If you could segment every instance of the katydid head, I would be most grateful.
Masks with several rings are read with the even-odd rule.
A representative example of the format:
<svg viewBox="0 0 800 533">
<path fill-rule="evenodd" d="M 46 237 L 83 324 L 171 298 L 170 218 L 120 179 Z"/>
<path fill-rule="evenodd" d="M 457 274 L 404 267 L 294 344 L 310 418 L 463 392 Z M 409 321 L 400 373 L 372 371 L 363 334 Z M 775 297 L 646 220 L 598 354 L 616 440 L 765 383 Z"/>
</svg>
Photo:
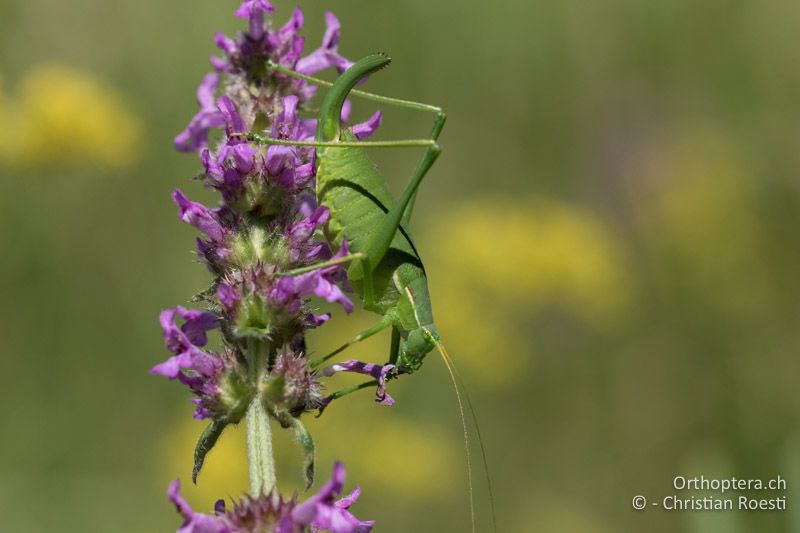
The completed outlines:
<svg viewBox="0 0 800 533">
<path fill-rule="evenodd" d="M 415 371 L 421 367 L 424 357 L 431 351 L 439 345 L 439 334 L 434 325 L 428 325 L 420 327 L 409 332 L 404 342 L 400 348 L 398 361 L 400 367 L 409 372 Z"/>
</svg>

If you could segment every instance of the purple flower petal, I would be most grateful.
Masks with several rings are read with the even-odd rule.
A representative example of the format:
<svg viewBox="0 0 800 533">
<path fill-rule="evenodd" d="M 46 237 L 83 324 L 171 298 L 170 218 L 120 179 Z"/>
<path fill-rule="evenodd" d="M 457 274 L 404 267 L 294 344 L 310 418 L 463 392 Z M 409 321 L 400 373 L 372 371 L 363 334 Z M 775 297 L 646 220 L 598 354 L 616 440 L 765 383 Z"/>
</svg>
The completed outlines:
<svg viewBox="0 0 800 533">
<path fill-rule="evenodd" d="M 216 218 L 211 210 L 199 203 L 190 201 L 180 189 L 176 189 L 173 193 L 172 197 L 174 201 L 179 207 L 179 214 L 181 219 L 204 233 L 216 243 L 223 243 L 226 237 L 226 231 Z"/>
<path fill-rule="evenodd" d="M 298 135 L 300 129 L 300 125 L 297 118 L 297 110 L 299 99 L 295 94 L 282 98 L 282 109 L 274 121 L 272 128 L 272 137 L 278 139 L 299 139 Z"/>
<path fill-rule="evenodd" d="M 175 505 L 179 513 L 185 517 L 188 521 L 194 514 L 189 504 L 180 494 L 180 481 L 177 479 L 170 483 L 168 490 L 168 497 Z"/>
<path fill-rule="evenodd" d="M 325 69 L 332 67 L 336 68 L 339 72 L 343 72 L 349 68 L 354 63 L 338 55 L 338 46 L 340 35 L 340 21 L 331 13 L 326 11 L 325 16 L 327 29 L 323 41 L 322 46 L 304 58 L 300 59 L 297 63 L 295 69 L 302 74 L 310 75 Z"/>
<path fill-rule="evenodd" d="M 302 54 L 304 46 L 304 38 L 297 34 L 304 24 L 304 19 L 302 11 L 296 7 L 291 17 L 276 33 L 270 33 L 267 35 L 268 49 L 271 51 L 272 59 L 278 63 L 286 66 L 290 68 L 294 68 L 294 66 Z M 302 87 L 308 84 L 299 80 L 293 80 L 292 84 L 298 87 Z M 280 73 L 278 77 L 284 77 Z"/>
<path fill-rule="evenodd" d="M 215 502 L 214 509 L 214 511 L 216 515 L 221 515 L 225 513 L 226 511 L 226 506 L 224 500 L 220 499 Z"/>
<path fill-rule="evenodd" d="M 330 216 L 330 210 L 325 206 L 319 206 L 310 215 L 294 224 L 288 231 L 288 240 L 294 249 L 298 251 L 307 246 L 315 231 L 329 220 Z"/>
<path fill-rule="evenodd" d="M 255 40 L 260 40 L 264 35 L 265 30 L 264 23 L 264 13 L 271 15 L 276 9 L 266 0 L 244 0 L 235 13 L 235 16 L 248 19 L 248 33 L 251 38 Z"/>
<path fill-rule="evenodd" d="M 331 533 L 367 533 L 371 531 L 375 521 L 360 521 L 347 510 L 355 499 L 351 493 L 350 501 L 341 505 L 333 500 L 340 495 L 343 489 L 345 478 L 345 471 L 343 466 L 340 462 L 336 462 L 333 470 L 332 479 L 323 486 L 317 494 L 295 507 L 292 513 L 292 517 L 299 525 L 311 525 L 315 531 L 325 530 Z"/>
<path fill-rule="evenodd" d="M 217 107 L 223 118 L 229 136 L 237 133 L 239 134 L 247 132 L 247 127 L 243 119 L 236 109 L 235 105 L 227 95 L 224 95 L 217 100 Z"/>
<path fill-rule="evenodd" d="M 200 85 L 197 90 L 197 99 L 202 109 L 211 109 L 214 105 L 214 94 L 219 81 L 219 76 L 212 73 L 210 73 L 205 75 Z"/>
<path fill-rule="evenodd" d="M 303 184 L 305 179 L 310 178 L 314 176 L 314 163 L 307 163 L 299 166 L 294 169 L 294 176 L 296 185 L 298 183 Z"/>
<path fill-rule="evenodd" d="M 185 334 L 188 340 L 196 346 L 205 346 L 208 341 L 206 332 L 219 327 L 219 319 L 211 313 L 197 310 L 187 310 L 178 306 L 178 312 L 180 316 L 185 322 L 181 327 L 181 331 Z"/>
<path fill-rule="evenodd" d="M 241 299 L 241 294 L 232 286 L 226 283 L 221 283 L 217 286 L 216 293 L 218 299 L 229 313 L 232 311 Z"/>
<path fill-rule="evenodd" d="M 352 111 L 352 104 L 349 99 L 344 102 L 341 110 L 340 117 L 340 121 L 343 123 L 348 122 Z"/>
<path fill-rule="evenodd" d="M 353 309 L 353 304 L 340 288 L 332 280 L 343 277 L 344 269 L 342 264 L 325 267 L 293 277 L 284 277 L 280 279 L 276 288 L 271 297 L 284 303 L 294 298 L 301 298 L 312 294 L 325 299 L 330 303 L 338 302 L 349 314 Z M 339 251 L 333 258 L 345 257 L 349 253 L 346 240 L 344 241 Z M 328 215 L 318 209 L 317 215 L 320 221 Z"/>
<path fill-rule="evenodd" d="M 377 129 L 380 125 L 383 116 L 381 111 L 376 111 L 367 121 L 356 124 L 352 127 L 353 134 L 360 140 L 370 137 Z"/>
<path fill-rule="evenodd" d="M 176 136 L 174 142 L 177 150 L 184 152 L 191 152 L 205 147 L 208 142 L 208 133 L 211 129 L 223 126 L 225 121 L 214 104 L 214 95 L 219 79 L 219 75 L 211 73 L 204 77 L 197 91 L 197 100 L 200 105 L 200 109 L 190 122 L 186 129 Z"/>
<path fill-rule="evenodd" d="M 180 494 L 180 484 L 179 480 L 175 480 L 169 485 L 168 494 L 169 499 L 174 503 L 178 511 L 184 518 L 184 523 L 177 531 L 177 533 L 233 533 L 233 531 L 222 517 L 205 515 L 194 512 L 186 501 Z"/>
<path fill-rule="evenodd" d="M 221 32 L 217 32 L 214 37 L 214 41 L 217 47 L 224 52 L 227 56 L 232 56 L 236 54 L 238 50 L 236 45 L 234 41 L 226 36 Z"/>
<path fill-rule="evenodd" d="M 232 160 L 232 168 L 243 176 L 249 174 L 254 171 L 255 161 L 255 157 L 258 151 L 245 142 L 241 142 L 230 140 L 226 144 L 221 147 L 218 153 L 217 160 L 217 165 L 221 167 L 229 158 Z"/>
<path fill-rule="evenodd" d="M 191 370 L 206 376 L 210 376 L 216 373 L 222 365 L 218 359 L 200 350 L 198 346 L 203 346 L 207 343 L 206 331 L 219 327 L 219 321 L 210 313 L 187 309 L 179 306 L 165 310 L 160 314 L 159 321 L 164 334 L 165 345 L 175 356 L 151 369 L 151 374 L 160 374 L 172 379 L 178 377 L 181 369 Z M 174 325 L 176 314 L 186 321 L 179 329 Z"/>
<path fill-rule="evenodd" d="M 316 271 L 310 273 L 304 274 L 295 278 L 301 294 L 313 294 L 331 303 L 339 303 L 344 308 L 346 312 L 351 313 L 354 307 L 352 303 L 338 286 L 327 279 L 324 273 Z"/>
<path fill-rule="evenodd" d="M 361 492 L 361 487 L 356 487 L 351 493 L 351 494 L 337 501 L 334 505 L 337 507 L 346 509 L 353 505 L 357 500 L 360 496 Z"/>
<path fill-rule="evenodd" d="M 165 346 L 176 355 L 150 369 L 151 374 L 164 376 L 172 380 L 177 379 L 191 389 L 198 397 L 194 402 L 196 403 L 195 418 L 214 418 L 220 411 L 225 408 L 220 396 L 219 380 L 224 368 L 223 360 L 218 356 L 207 353 L 198 347 L 206 344 L 207 340 L 206 331 L 219 327 L 219 321 L 211 313 L 195 310 L 189 310 L 179 306 L 162 311 L 159 319 L 164 332 Z M 175 325 L 176 315 L 186 321 L 180 328 Z"/>
<path fill-rule="evenodd" d="M 215 182 L 221 182 L 223 178 L 223 167 L 217 163 L 216 158 L 213 157 L 208 149 L 204 148 L 200 154 L 201 162 L 205 169 L 208 176 Z"/>
<path fill-rule="evenodd" d="M 213 56 L 209 56 L 209 61 L 214 69 L 218 72 L 229 73 L 233 71 L 232 66 L 225 60 L 216 56 L 211 55 Z"/>
<path fill-rule="evenodd" d="M 287 37 L 295 35 L 304 25 L 304 16 L 302 10 L 296 6 L 291 17 L 278 31 L 279 36 L 285 40 Z"/>
<path fill-rule="evenodd" d="M 188 354 L 182 354 L 178 356 L 174 356 L 163 362 L 152 367 L 149 374 L 156 375 L 160 375 L 172 379 L 177 378 L 180 374 L 182 368 L 189 367 L 191 364 L 191 360 Z"/>
<path fill-rule="evenodd" d="M 331 317 L 330 313 L 325 313 L 320 315 L 313 313 L 309 313 L 307 316 L 307 327 L 311 328 L 315 328 L 320 326 L 329 320 Z"/>
<path fill-rule="evenodd" d="M 240 18 L 249 18 L 255 13 L 264 13 L 271 14 L 275 12 L 275 8 L 266 0 L 243 0 L 243 1 L 239 8 L 235 11 L 234 15 Z"/>
</svg>

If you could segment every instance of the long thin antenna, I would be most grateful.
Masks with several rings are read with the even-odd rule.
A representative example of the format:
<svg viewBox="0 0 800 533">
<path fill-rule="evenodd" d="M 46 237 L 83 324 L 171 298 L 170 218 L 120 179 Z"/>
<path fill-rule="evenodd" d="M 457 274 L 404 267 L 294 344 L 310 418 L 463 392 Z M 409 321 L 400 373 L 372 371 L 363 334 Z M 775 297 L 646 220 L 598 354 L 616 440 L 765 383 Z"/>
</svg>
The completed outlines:
<svg viewBox="0 0 800 533">
<path fill-rule="evenodd" d="M 476 533 L 474 496 L 470 446 L 469 441 L 469 435 L 460 390 L 456 378 L 452 362 L 444 350 L 440 343 L 437 346 L 450 376 L 457 398 L 460 415 L 464 437 L 464 441 L 466 457 L 468 480 L 469 501 L 470 507 L 471 529 L 472 533 Z"/>
<path fill-rule="evenodd" d="M 475 523 L 472 478 L 472 472 L 469 448 L 469 438 L 464 413 L 460 390 L 464 393 L 472 421 L 475 427 L 485 474 L 490 503 L 493 532 L 497 532 L 496 514 L 494 496 L 484 443 L 475 411 L 469 394 L 458 372 L 452 359 L 441 341 L 436 344 L 450 375 L 453 385 L 455 389 L 460 411 L 465 440 L 468 473 L 469 479 L 470 505 L 472 517 L 472 530 L 475 531 Z"/>
</svg>

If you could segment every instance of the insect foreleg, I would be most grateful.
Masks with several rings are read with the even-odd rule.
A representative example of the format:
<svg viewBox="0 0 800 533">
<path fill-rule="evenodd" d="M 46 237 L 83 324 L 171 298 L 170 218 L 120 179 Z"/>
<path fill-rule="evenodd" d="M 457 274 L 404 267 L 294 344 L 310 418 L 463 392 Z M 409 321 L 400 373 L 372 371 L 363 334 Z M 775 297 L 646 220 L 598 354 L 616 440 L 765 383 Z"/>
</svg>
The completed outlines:
<svg viewBox="0 0 800 533">
<path fill-rule="evenodd" d="M 400 332 L 397 327 L 393 327 L 392 332 L 389 363 L 396 364 L 398 358 L 400 346 L 400 342 L 401 338 Z"/>
<path fill-rule="evenodd" d="M 378 148 L 430 147 L 436 145 L 435 141 L 428 139 L 414 139 L 390 141 L 358 141 L 354 142 L 340 141 L 329 142 L 315 141 L 307 141 L 276 139 L 255 133 L 232 133 L 232 137 L 240 136 L 258 144 L 290 146 L 320 147 L 337 148 L 354 148 L 352 147 L 367 148 L 371 147 Z"/>
<path fill-rule="evenodd" d="M 295 276 L 316 270 L 327 267 L 359 260 L 364 259 L 364 254 L 360 253 L 355 253 L 349 255 L 303 267 L 278 273 L 279 276 Z"/>
<path fill-rule="evenodd" d="M 323 268 L 349 262 L 356 262 L 360 265 L 363 281 L 364 301 L 367 308 L 371 307 L 374 301 L 374 288 L 372 278 L 372 271 L 367 263 L 365 254 L 359 252 L 350 255 L 287 271 L 277 274 L 282 277 L 299 275 Z"/>
<path fill-rule="evenodd" d="M 316 360 L 311 363 L 311 367 L 315 368 L 349 347 L 370 337 L 378 333 L 387 327 L 392 326 L 393 321 L 390 317 L 384 316 L 377 324 L 357 334 L 350 340 L 332 352 L 319 359 Z"/>
<path fill-rule="evenodd" d="M 335 391 L 324 399 L 322 404 L 319 408 L 319 412 L 317 416 L 320 416 L 324 410 L 332 401 L 357 391 L 370 387 L 376 386 L 379 384 L 377 380 L 369 380 L 371 381 L 364 382 L 360 384 Z"/>
</svg>

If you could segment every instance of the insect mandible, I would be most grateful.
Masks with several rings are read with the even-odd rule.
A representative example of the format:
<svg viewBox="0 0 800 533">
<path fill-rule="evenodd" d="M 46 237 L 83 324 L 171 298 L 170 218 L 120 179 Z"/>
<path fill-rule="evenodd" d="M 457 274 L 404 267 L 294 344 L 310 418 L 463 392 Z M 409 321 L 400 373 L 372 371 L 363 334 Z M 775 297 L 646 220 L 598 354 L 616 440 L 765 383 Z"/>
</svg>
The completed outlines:
<svg viewBox="0 0 800 533">
<path fill-rule="evenodd" d="M 325 236 L 335 249 L 346 239 L 350 252 L 348 256 L 283 273 L 295 275 L 339 263 L 350 262 L 347 273 L 348 281 L 363 300 L 363 307 L 380 315 L 378 323 L 354 336 L 351 340 L 313 363 L 318 366 L 343 350 L 387 328 L 392 329 L 389 363 L 396 365 L 401 373 L 411 374 L 420 368 L 426 355 L 434 349 L 439 351 L 455 386 L 464 429 L 470 485 L 470 504 L 475 530 L 468 438 L 460 389 L 464 392 L 476 431 L 485 468 L 486 462 L 484 446 L 471 401 L 435 326 L 424 266 L 410 235 L 408 225 L 419 185 L 441 152 L 437 141 L 447 118 L 440 107 L 353 90 L 361 80 L 388 65 L 391 59 L 384 54 L 373 54 L 361 59 L 331 83 L 297 73 L 271 62 L 267 66 L 280 73 L 330 87 L 320 107 L 314 141 L 281 140 L 258 134 L 247 134 L 248 141 L 271 145 L 311 146 L 316 148 L 316 195 L 318 204 L 328 207 L 330 214 Z M 435 113 L 434 123 L 429 139 L 371 142 L 358 140 L 351 130 L 342 127 L 340 117 L 343 104 L 350 94 L 380 102 Z M 424 151 L 400 197 L 394 201 L 385 181 L 365 152 L 366 147 L 425 147 Z M 332 400 L 376 384 L 374 380 L 332 393 Z M 487 469 L 487 480 L 494 524 L 494 503 Z"/>
</svg>

